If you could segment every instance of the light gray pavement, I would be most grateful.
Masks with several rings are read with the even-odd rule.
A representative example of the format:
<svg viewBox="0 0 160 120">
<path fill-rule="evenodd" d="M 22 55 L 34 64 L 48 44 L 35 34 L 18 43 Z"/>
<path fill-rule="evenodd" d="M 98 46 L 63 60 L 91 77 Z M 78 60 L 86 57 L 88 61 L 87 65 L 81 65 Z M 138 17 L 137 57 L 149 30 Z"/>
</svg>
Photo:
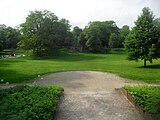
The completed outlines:
<svg viewBox="0 0 160 120">
<path fill-rule="evenodd" d="M 120 88 L 124 86 L 125 85 L 131 85 L 146 84 L 142 82 L 128 80 L 120 77 L 114 74 L 104 72 L 86 71 L 72 71 L 68 72 L 65 72 L 55 73 L 44 76 L 38 77 L 40 78 L 34 81 L 35 82 L 27 83 L 27 85 L 38 85 L 42 86 L 55 85 L 60 85 L 64 87 L 64 94 L 61 98 L 61 99 L 58 110 L 56 115 L 55 120 L 143 120 L 142 116 L 139 113 L 129 101 L 125 97 L 125 96 L 120 93 L 114 88 Z M 16 85 L 18 84 L 12 84 L 10 85 L 1 85 L 0 87 L 2 88 L 11 87 Z"/>
<path fill-rule="evenodd" d="M 69 72 L 64 72 L 54 73 L 49 75 L 43 76 L 38 79 L 31 84 L 36 85 L 41 85 L 45 86 L 52 85 L 54 84 L 63 86 L 65 90 L 65 95 L 66 93 L 79 92 L 84 92 L 89 91 L 94 92 L 105 91 L 109 92 L 110 91 L 114 91 L 115 88 L 120 88 L 124 86 L 125 85 L 138 85 L 145 84 L 147 83 L 137 81 L 129 80 L 122 78 L 114 74 L 105 72 L 86 71 L 71 71 Z"/>
<path fill-rule="evenodd" d="M 83 93 L 68 94 L 64 94 L 64 97 L 63 97 L 58 110 L 55 120 L 142 120 L 142 118 L 141 116 L 129 102 L 121 94 L 115 93 L 106 93 L 102 92 L 94 93 L 87 93 L 83 92 Z"/>
<path fill-rule="evenodd" d="M 139 84 L 136 82 L 132 81 L 132 82 L 125 79 L 121 78 L 116 75 L 109 73 L 102 72 L 84 71 L 76 71 L 72 72 L 66 72 L 51 74 L 41 78 L 33 83 L 36 85 L 51 85 L 56 84 L 61 85 L 65 88 L 64 94 L 59 105 L 59 108 L 56 115 L 55 120 L 143 120 L 142 116 L 141 116 L 131 103 L 121 94 L 117 91 L 116 92 L 115 88 L 119 88 L 127 84 Z"/>
</svg>

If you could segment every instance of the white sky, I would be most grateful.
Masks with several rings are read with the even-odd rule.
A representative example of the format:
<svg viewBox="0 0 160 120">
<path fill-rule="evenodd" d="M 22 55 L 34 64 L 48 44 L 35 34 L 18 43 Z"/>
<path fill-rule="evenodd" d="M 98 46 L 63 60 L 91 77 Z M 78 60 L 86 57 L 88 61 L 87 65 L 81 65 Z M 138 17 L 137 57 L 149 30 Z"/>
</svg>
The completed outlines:
<svg viewBox="0 0 160 120">
<path fill-rule="evenodd" d="M 34 10 L 48 10 L 54 13 L 60 18 L 64 18 L 70 21 L 70 23 L 73 27 L 76 26 L 83 28 L 91 21 L 97 21 L 114 20 L 118 26 L 118 27 L 122 27 L 124 25 L 128 25 L 132 27 L 134 26 L 134 22 L 140 14 L 143 7 L 150 7 L 156 17 L 160 17 L 160 0 L 0 0 L 0 24 L 7 24 L 5 25 L 14 27 L 17 26 L 25 21 L 25 17 L 29 14 L 29 11 Z"/>
</svg>

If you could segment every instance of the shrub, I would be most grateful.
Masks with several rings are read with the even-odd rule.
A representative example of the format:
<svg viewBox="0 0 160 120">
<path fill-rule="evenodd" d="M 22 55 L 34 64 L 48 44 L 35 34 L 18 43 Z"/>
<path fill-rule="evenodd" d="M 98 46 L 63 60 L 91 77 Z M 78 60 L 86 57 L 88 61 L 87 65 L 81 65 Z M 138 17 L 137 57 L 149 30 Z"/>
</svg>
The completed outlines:
<svg viewBox="0 0 160 120">
<path fill-rule="evenodd" d="M 128 92 L 134 99 L 136 103 L 137 103 L 144 108 L 144 110 L 152 114 L 154 115 L 152 116 L 159 116 L 160 114 L 160 87 L 156 86 L 132 86 L 134 87 L 128 86 L 123 87 L 128 91 Z"/>
<path fill-rule="evenodd" d="M 0 118 L 3 120 L 33 120 L 38 119 L 49 120 L 53 119 L 54 115 L 56 111 L 57 101 L 58 103 L 60 93 L 63 89 L 60 87 L 56 86 L 44 87 L 36 86 L 32 87 L 26 86 L 20 86 L 13 88 L 4 90 L 0 90 Z"/>
</svg>

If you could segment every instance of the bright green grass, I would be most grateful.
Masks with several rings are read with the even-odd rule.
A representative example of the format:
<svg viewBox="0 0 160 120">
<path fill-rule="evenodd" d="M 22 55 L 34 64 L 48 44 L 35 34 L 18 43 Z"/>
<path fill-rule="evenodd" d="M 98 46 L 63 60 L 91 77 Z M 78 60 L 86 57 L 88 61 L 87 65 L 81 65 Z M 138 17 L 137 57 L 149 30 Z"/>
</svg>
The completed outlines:
<svg viewBox="0 0 160 120">
<path fill-rule="evenodd" d="M 120 54 L 116 53 L 112 54 L 100 54 L 80 53 L 64 53 L 62 54 L 58 54 L 55 56 L 51 58 L 47 59 L 43 59 L 41 58 L 39 59 L 35 57 L 27 57 L 8 59 L 0 59 L 0 80 L 4 78 L 4 83 L 8 82 L 12 83 L 26 81 L 31 80 L 35 78 L 37 78 L 38 75 L 42 75 L 55 72 L 64 71 L 86 70 L 98 71 L 102 71 L 115 73 L 122 77 L 131 79 L 136 80 L 141 80 L 147 82 L 160 82 L 160 59 L 158 60 L 154 60 L 152 65 L 148 63 L 148 67 L 147 68 L 143 68 L 143 62 L 141 61 L 137 63 L 138 62 L 130 61 L 126 60 L 126 54 Z"/>
</svg>

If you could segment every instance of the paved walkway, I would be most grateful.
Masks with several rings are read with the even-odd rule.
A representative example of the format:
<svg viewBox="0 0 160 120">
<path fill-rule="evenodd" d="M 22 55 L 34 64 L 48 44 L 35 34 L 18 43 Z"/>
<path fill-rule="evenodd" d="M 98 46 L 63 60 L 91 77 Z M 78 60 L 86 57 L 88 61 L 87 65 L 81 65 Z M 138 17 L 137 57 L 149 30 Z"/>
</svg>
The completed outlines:
<svg viewBox="0 0 160 120">
<path fill-rule="evenodd" d="M 28 85 L 39 85 L 43 86 L 48 85 L 52 85 L 57 84 L 63 86 L 65 90 L 60 102 L 58 112 L 57 112 L 55 120 L 143 120 L 142 116 L 141 116 L 131 103 L 121 94 L 116 90 L 114 89 L 116 88 L 120 88 L 124 86 L 125 85 L 131 85 L 144 84 L 143 82 L 131 81 L 121 78 L 116 75 L 109 73 L 102 72 L 86 71 L 73 71 L 71 72 L 65 72 L 55 73 L 41 77 L 35 81 L 31 83 L 28 83 Z M 11 84 L 13 85 L 1 86 L 2 87 L 7 87 L 17 85 L 15 84 Z"/>
<path fill-rule="evenodd" d="M 143 119 L 136 109 L 129 102 L 124 96 L 117 91 L 116 92 L 115 88 L 119 88 L 125 85 L 126 84 L 137 84 L 137 82 L 130 82 L 113 74 L 100 72 L 82 71 L 77 71 L 73 72 L 66 72 L 51 74 L 37 80 L 34 84 L 39 85 L 47 85 L 58 84 L 63 86 L 65 90 L 64 95 L 61 99 L 61 100 L 57 114 L 55 120 L 143 120 Z"/>
</svg>

